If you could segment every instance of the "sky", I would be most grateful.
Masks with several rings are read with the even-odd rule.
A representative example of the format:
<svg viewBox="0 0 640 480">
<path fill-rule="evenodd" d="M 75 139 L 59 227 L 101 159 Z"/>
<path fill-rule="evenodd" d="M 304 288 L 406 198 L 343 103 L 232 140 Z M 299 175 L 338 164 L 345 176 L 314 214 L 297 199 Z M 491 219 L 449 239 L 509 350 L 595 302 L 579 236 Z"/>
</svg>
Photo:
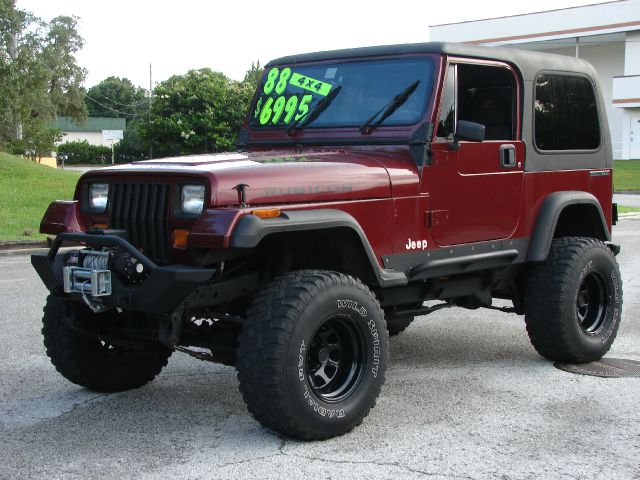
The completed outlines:
<svg viewBox="0 0 640 480">
<path fill-rule="evenodd" d="M 528 13 L 604 2 L 593 0 L 526 0 L 420 1 L 404 0 L 380 1 L 318 0 L 223 0 L 182 0 L 178 1 L 158 0 L 16 0 L 18 8 L 27 10 L 47 21 L 58 15 L 74 15 L 79 17 L 79 31 L 86 43 L 77 57 L 78 63 L 88 71 L 85 87 L 89 88 L 109 76 L 127 77 L 138 86 L 149 88 L 149 67 L 151 63 L 153 85 L 175 74 L 183 74 L 192 69 L 208 67 L 240 81 L 253 62 L 260 61 L 261 65 L 274 58 L 293 54 L 341 48 L 429 41 L 429 25 L 434 25 Z"/>
</svg>

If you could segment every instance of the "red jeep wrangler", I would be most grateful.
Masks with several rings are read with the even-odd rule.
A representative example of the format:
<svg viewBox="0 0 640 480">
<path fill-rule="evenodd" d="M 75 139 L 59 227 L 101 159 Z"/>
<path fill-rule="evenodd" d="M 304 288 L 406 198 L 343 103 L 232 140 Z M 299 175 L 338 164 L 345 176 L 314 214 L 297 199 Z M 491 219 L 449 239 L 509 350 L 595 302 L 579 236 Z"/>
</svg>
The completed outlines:
<svg viewBox="0 0 640 480">
<path fill-rule="evenodd" d="M 268 63 L 239 139 L 239 153 L 158 159 L 87 172 L 79 181 L 73 201 L 52 202 L 42 221 L 41 232 L 56 235 L 48 255 L 32 256 L 33 265 L 50 291 L 44 311 L 44 342 L 53 365 L 70 381 L 101 392 L 136 388 L 155 378 L 175 349 L 202 359 L 236 366 L 241 391 L 251 414 L 269 429 L 300 439 L 320 439 L 342 434 L 362 422 L 379 395 L 388 362 L 388 337 L 405 329 L 414 318 L 444 307 L 491 308 L 493 297 L 512 301 L 514 313 L 523 314 L 533 347 L 548 360 L 589 363 L 602 357 L 610 348 L 619 326 L 622 302 L 621 279 L 609 233 L 617 215 L 612 201 L 612 156 L 605 109 L 594 70 L 587 62 L 564 56 L 456 44 L 430 43 L 313 53 L 282 58 Z M 63 243 L 83 246 L 59 253 Z"/>
</svg>

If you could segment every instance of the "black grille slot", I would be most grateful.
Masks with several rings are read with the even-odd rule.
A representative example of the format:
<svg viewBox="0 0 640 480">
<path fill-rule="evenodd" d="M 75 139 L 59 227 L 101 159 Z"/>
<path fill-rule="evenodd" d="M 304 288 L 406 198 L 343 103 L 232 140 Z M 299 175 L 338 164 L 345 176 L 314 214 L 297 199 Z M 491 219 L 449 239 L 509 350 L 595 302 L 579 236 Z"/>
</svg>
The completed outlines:
<svg viewBox="0 0 640 480">
<path fill-rule="evenodd" d="M 127 230 L 128 236 L 128 241 L 155 262 L 162 265 L 169 263 L 171 250 L 168 228 L 168 216 L 170 193 L 170 185 L 164 184 L 142 183 L 112 183 L 110 194 L 110 228 Z"/>
</svg>

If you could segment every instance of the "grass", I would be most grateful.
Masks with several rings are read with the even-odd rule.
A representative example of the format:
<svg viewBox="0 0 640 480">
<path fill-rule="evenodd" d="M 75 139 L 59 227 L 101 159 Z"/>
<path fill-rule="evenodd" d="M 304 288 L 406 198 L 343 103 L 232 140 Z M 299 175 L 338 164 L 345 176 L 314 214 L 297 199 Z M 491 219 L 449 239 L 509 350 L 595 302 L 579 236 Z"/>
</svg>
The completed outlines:
<svg viewBox="0 0 640 480">
<path fill-rule="evenodd" d="M 616 160 L 614 163 L 614 175 L 613 179 L 614 183 L 614 190 L 617 192 L 621 192 L 625 190 L 636 190 L 640 191 L 640 160 Z"/>
<path fill-rule="evenodd" d="M 618 205 L 617 209 L 619 214 L 627 213 L 640 212 L 640 207 Z"/>
<path fill-rule="evenodd" d="M 44 240 L 47 236 L 38 233 L 40 222 L 49 204 L 55 199 L 72 199 L 76 183 L 82 172 L 56 170 L 0 151 L 0 241 L 13 240 Z M 31 231 L 30 235 L 24 234 Z"/>
</svg>

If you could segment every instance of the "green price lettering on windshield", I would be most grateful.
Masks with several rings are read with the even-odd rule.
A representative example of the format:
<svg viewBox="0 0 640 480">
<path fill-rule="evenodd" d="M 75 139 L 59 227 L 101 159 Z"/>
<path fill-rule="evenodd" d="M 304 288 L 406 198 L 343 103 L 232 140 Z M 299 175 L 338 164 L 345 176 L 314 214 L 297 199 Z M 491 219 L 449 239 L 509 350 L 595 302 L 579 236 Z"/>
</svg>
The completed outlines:
<svg viewBox="0 0 640 480">
<path fill-rule="evenodd" d="M 326 83 L 308 76 L 303 75 L 296 72 L 292 72 L 291 68 L 287 67 L 281 71 L 275 67 L 270 69 L 267 75 L 265 83 L 263 87 L 263 92 L 266 96 L 270 94 L 275 90 L 276 94 L 281 95 L 286 90 L 287 84 L 304 89 L 322 96 L 326 96 L 331 90 L 332 84 Z"/>
<path fill-rule="evenodd" d="M 274 89 L 276 80 L 278 78 L 279 70 L 278 68 L 273 68 L 268 72 L 267 76 L 267 80 L 264 85 L 263 90 L 263 92 L 267 95 L 271 93 Z"/>
<path fill-rule="evenodd" d="M 286 68 L 284 69 L 283 69 L 279 77 L 278 83 L 276 84 L 275 89 L 276 94 L 281 94 L 285 91 L 287 84 L 287 82 L 291 76 L 291 72 L 292 73 L 290 68 Z"/>
<path fill-rule="evenodd" d="M 264 105 L 260 114 L 260 125 L 264 125 L 268 122 L 272 115 L 273 111 L 271 107 L 273 103 L 273 98 L 269 96 L 264 104 Z"/>
<path fill-rule="evenodd" d="M 261 110 L 263 100 L 262 96 L 258 101 L 254 112 L 254 118 L 258 118 L 259 115 Z"/>
<path fill-rule="evenodd" d="M 296 112 L 298 105 L 298 96 L 294 95 L 287 100 L 285 107 L 286 114 L 284 120 L 284 124 L 289 124 L 293 116 Z"/>
<path fill-rule="evenodd" d="M 269 124 L 273 125 L 282 124 L 287 125 L 294 121 L 298 121 L 302 119 L 308 114 L 314 95 L 308 93 L 303 95 L 286 95 L 288 86 L 296 87 L 310 92 L 316 95 L 325 97 L 331 90 L 333 85 L 292 71 L 289 67 L 281 69 L 274 67 L 267 72 L 262 90 L 263 94 L 257 101 L 253 116 L 263 126 Z"/>
<path fill-rule="evenodd" d="M 301 119 L 308 114 L 309 110 L 309 103 L 313 100 L 313 96 L 309 94 L 305 95 L 304 95 L 302 99 L 298 108 L 298 114 L 297 114 L 295 119 L 296 121 Z"/>
<path fill-rule="evenodd" d="M 261 97 L 258 101 L 254 114 L 254 118 L 259 116 L 259 121 L 261 125 L 266 125 L 269 123 L 275 125 L 279 123 L 289 124 L 293 119 L 299 120 L 309 113 L 309 105 L 313 99 L 312 94 L 304 94 L 301 99 L 297 95 L 293 95 L 288 98 L 284 96 L 280 96 L 274 99 L 273 97 Z"/>
<path fill-rule="evenodd" d="M 325 96 L 331 91 L 332 85 L 297 73 L 293 73 L 289 82 L 290 84 L 307 90 L 316 93 L 320 95 Z"/>
</svg>

